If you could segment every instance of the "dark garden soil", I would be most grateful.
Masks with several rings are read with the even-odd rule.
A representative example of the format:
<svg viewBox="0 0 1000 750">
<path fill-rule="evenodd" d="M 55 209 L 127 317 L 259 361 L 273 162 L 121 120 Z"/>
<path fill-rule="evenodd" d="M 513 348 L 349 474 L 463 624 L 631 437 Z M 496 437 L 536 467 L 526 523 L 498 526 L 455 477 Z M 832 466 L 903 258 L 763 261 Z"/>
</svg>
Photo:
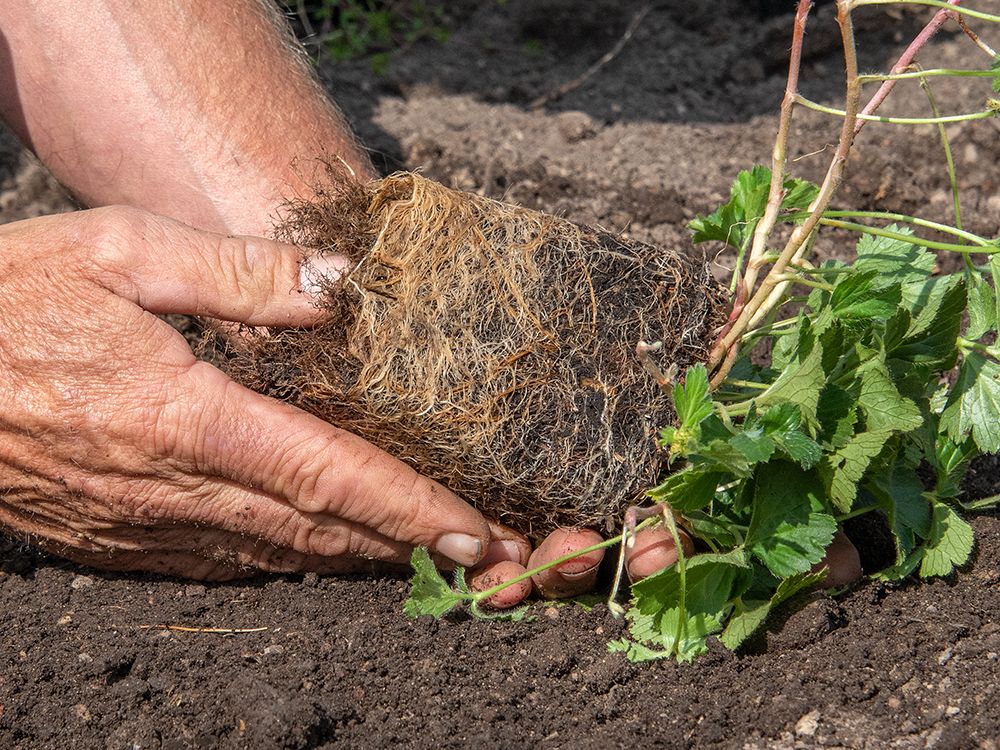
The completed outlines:
<svg viewBox="0 0 1000 750">
<path fill-rule="evenodd" d="M 800 602 L 738 656 L 718 647 L 695 665 L 631 665 L 605 647 L 621 626 L 604 608 L 534 605 L 530 621 L 501 625 L 467 620 L 409 621 L 400 613 L 408 586 L 399 578 L 263 577 L 235 584 L 211 585 L 83 569 L 0 539 L 0 748 L 19 748 L 610 747 L 708 747 L 995 748 L 1000 741 L 1000 515 L 975 518 L 978 545 L 974 560 L 955 579 L 891 586 L 867 581 L 850 593 Z M 790 28 L 788 17 L 759 20 L 757 4 L 739 0 L 656 3 L 617 58 L 564 97 L 532 110 L 530 102 L 578 76 L 618 40 L 639 4 L 601 0 L 508 0 L 504 3 L 456 3 L 448 44 L 419 43 L 395 55 L 381 77 L 364 62 L 322 64 L 323 75 L 384 170 L 406 165 L 450 184 L 630 233 L 639 240 L 678 246 L 686 241 L 685 221 L 723 199 L 737 170 L 768 159 Z M 839 204 L 948 218 L 948 183 L 935 130 L 880 127 L 862 133 Z M 990 236 L 1000 234 L 1000 122 L 950 127 L 968 229 Z M 0 141 L 0 221 L 70 208 L 50 179 L 5 136 Z M 859 36 L 865 68 L 888 67 L 921 22 L 913 14 L 875 9 L 862 14 Z M 811 97 L 836 105 L 840 63 L 828 4 L 808 36 L 803 88 Z M 814 179 L 824 167 L 837 123 L 802 111 L 794 129 L 796 170 Z M 981 62 L 963 37 L 945 33 L 922 57 L 946 67 L 971 67 Z M 935 88 L 943 109 L 956 112 L 980 106 L 983 85 L 942 83 Z M 966 485 L 971 498 L 1000 490 L 1000 461 L 992 457 L 977 464 Z M 894 112 L 925 114 L 927 103 L 914 85 L 889 103 Z M 165 630 L 164 625 L 254 630 L 233 635 Z M 847 242 L 824 240 L 822 253 L 843 253 Z M 1000 13 L 1000 0 L 981 0 L 976 7 Z M 856 538 L 878 538 L 855 527 Z"/>
</svg>

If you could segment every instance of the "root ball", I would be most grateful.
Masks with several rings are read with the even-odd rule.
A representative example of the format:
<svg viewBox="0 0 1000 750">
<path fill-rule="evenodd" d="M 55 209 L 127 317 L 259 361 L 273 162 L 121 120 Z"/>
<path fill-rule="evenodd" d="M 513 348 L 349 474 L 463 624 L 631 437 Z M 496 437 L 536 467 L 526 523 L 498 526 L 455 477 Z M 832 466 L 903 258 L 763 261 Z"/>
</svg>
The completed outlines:
<svg viewBox="0 0 1000 750">
<path fill-rule="evenodd" d="M 657 428 L 673 419 L 672 406 L 653 375 L 674 363 L 681 369 L 705 358 L 712 329 L 721 324 L 725 295 L 702 263 L 678 252 L 649 246 L 545 214 L 450 189 L 415 174 L 402 173 L 365 185 L 341 177 L 310 201 L 293 203 L 277 236 L 322 253 L 340 253 L 351 259 L 350 273 L 323 289 L 331 320 L 314 330 L 274 330 L 255 336 L 229 352 L 230 373 L 250 387 L 288 401 L 374 443 L 467 499 L 486 515 L 536 538 L 558 526 L 610 526 L 655 481 L 664 457 L 655 440 Z M 640 342 L 662 342 L 643 365 L 635 350 Z"/>
</svg>

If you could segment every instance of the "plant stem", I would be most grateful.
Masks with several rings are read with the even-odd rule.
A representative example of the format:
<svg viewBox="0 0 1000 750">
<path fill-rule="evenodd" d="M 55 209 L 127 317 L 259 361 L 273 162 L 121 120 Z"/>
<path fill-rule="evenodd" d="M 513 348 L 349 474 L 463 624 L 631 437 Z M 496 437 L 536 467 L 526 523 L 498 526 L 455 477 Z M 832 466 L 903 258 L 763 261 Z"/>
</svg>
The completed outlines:
<svg viewBox="0 0 1000 750">
<path fill-rule="evenodd" d="M 992 59 L 997 57 L 997 51 L 981 39 L 968 25 L 964 17 L 959 14 L 955 16 L 958 23 L 967 37 Z"/>
<path fill-rule="evenodd" d="M 962 0 L 948 0 L 948 3 L 941 3 L 942 7 L 914 39 L 890 70 L 890 74 L 901 74 L 910 67 L 919 51 L 937 32 L 952 14 L 952 11 Z M 891 79 L 885 81 L 861 111 L 862 117 L 855 124 L 855 137 L 865 125 L 865 116 L 873 114 L 887 97 L 897 82 Z M 861 0 L 854 0 L 855 5 L 861 5 Z"/>
<path fill-rule="evenodd" d="M 824 213 L 820 223 L 825 223 L 825 219 L 848 218 L 868 218 L 902 222 L 953 235 L 980 246 L 990 246 L 995 244 L 990 240 L 964 230 L 960 230 L 952 226 L 908 215 L 890 212 L 870 211 L 831 210 Z M 805 211 L 793 214 L 789 214 L 783 217 L 792 221 L 806 217 Z"/>
<path fill-rule="evenodd" d="M 786 273 L 777 277 L 780 281 L 803 285 L 808 287 L 832 292 L 835 287 L 831 284 L 806 278 L 798 274 L 794 273 Z"/>
<path fill-rule="evenodd" d="M 735 357 L 735 346 L 755 320 L 759 321 L 778 303 L 788 284 L 780 279 L 789 263 L 797 262 L 799 253 L 809 249 L 808 241 L 842 180 L 844 168 L 853 140 L 861 88 L 858 78 L 858 67 L 850 0 L 837 0 L 837 12 L 843 45 L 846 74 L 846 87 L 844 121 L 836 151 L 817 195 L 810 207 L 810 216 L 800 225 L 796 226 L 779 257 L 731 327 L 714 346 L 708 361 L 710 371 L 714 370 L 712 381 L 713 388 L 724 379 Z"/>
<path fill-rule="evenodd" d="M 997 116 L 997 112 L 991 109 L 970 113 L 927 118 L 913 117 L 894 117 L 863 114 L 857 114 L 858 118 L 863 121 L 879 122 L 891 124 L 912 125 L 954 123 L 984 119 Z M 797 96 L 797 103 L 816 111 L 840 117 L 846 117 L 845 111 L 818 103 L 801 96 Z"/>
<path fill-rule="evenodd" d="M 673 539 L 677 555 L 676 568 L 678 573 L 679 581 L 678 610 L 679 608 L 678 625 L 672 650 L 675 655 L 680 655 L 680 645 L 685 634 L 687 626 L 686 597 L 686 557 L 672 510 L 668 504 L 665 508 L 664 518 Z"/>
<path fill-rule="evenodd" d="M 811 0 L 799 0 L 796 12 L 785 91 L 780 110 L 779 126 L 772 154 L 771 179 L 768 200 L 764 214 L 755 228 L 750 254 L 743 279 L 744 299 L 750 299 L 759 271 L 759 259 L 765 254 L 767 242 L 775 224 L 782 201 L 790 126 L 797 95 L 805 28 L 812 5 Z"/>
<path fill-rule="evenodd" d="M 994 254 L 1000 252 L 1000 246 L 995 245 L 981 246 L 964 245 L 940 242 L 925 239 L 912 235 L 905 234 L 886 229 L 832 219 L 824 219 L 820 222 L 826 226 L 849 230 L 893 239 L 925 247 L 929 249 L 961 253 L 965 254 L 974 253 Z"/>
<path fill-rule="evenodd" d="M 870 505 L 850 511 L 850 512 L 837 516 L 835 520 L 839 523 L 880 509 L 878 505 Z"/>
<path fill-rule="evenodd" d="M 509 587 L 529 579 L 538 574 L 568 561 L 592 552 L 610 547 L 621 542 L 623 535 L 619 535 L 588 547 L 577 550 L 544 564 L 528 570 L 511 579 L 484 591 L 478 592 L 472 596 L 472 601 L 477 603 L 487 600 L 495 594 Z M 651 525 L 657 521 L 660 517 L 652 517 L 636 525 L 635 530 L 638 531 Z"/>
<path fill-rule="evenodd" d="M 944 152 L 952 195 L 955 221 L 955 228 L 962 232 L 963 227 L 958 183 L 954 159 L 947 131 L 943 123 L 939 123 L 937 127 Z M 929 82 L 926 77 L 920 77 L 920 85 L 926 95 L 933 114 L 938 118 L 940 115 L 940 109 Z M 963 254 L 963 259 L 968 272 L 974 272 L 974 267 L 969 254 Z"/>
<path fill-rule="evenodd" d="M 1000 23 L 1000 16 L 959 6 L 957 4 L 961 0 L 951 0 L 947 3 L 940 0 L 853 0 L 852 6 L 855 7 L 896 4 L 921 5 L 940 8 L 952 12 L 994 23 Z"/>
<path fill-rule="evenodd" d="M 744 380 L 734 379 L 729 379 L 725 381 L 727 385 L 743 388 L 762 390 L 767 390 L 770 386 L 770 384 Z"/>
<path fill-rule="evenodd" d="M 960 69 L 943 69 L 939 68 L 890 74 L 867 74 L 859 76 L 859 80 L 863 83 L 879 81 L 894 81 L 942 76 L 953 77 L 979 77 L 990 78 L 996 75 L 994 71 L 984 70 Z"/>
</svg>

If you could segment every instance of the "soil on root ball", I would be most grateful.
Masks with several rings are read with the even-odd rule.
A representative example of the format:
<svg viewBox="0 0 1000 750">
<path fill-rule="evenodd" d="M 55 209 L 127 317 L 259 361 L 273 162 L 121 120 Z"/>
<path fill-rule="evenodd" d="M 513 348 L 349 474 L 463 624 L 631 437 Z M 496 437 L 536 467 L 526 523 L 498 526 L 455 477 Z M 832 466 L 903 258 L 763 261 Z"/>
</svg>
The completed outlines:
<svg viewBox="0 0 1000 750">
<path fill-rule="evenodd" d="M 643 492 L 655 482 L 665 456 L 656 441 L 657 429 L 673 420 L 669 381 L 706 357 L 713 333 L 724 320 L 725 291 L 712 277 L 706 264 L 672 248 L 659 248 L 528 209 L 453 190 L 415 174 L 397 174 L 365 186 L 331 170 L 331 188 L 318 190 L 315 199 L 292 204 L 278 236 L 303 246 L 347 257 L 350 271 L 333 283 L 317 278 L 331 321 L 312 330 L 273 330 L 232 344 L 226 370 L 249 387 L 284 399 L 366 439 L 448 486 L 490 517 L 537 539 L 558 526 L 614 528 L 628 505 L 642 502 Z"/>
</svg>

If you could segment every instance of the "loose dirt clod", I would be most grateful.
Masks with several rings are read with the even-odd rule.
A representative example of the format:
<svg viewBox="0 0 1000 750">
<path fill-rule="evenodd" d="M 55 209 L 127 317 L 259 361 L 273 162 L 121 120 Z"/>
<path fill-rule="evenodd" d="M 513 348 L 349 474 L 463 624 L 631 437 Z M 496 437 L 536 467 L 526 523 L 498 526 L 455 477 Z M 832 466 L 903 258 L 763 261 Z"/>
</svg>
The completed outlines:
<svg viewBox="0 0 1000 750">
<path fill-rule="evenodd" d="M 312 201 L 293 203 L 278 236 L 324 253 L 341 253 L 351 260 L 351 271 L 336 283 L 324 282 L 324 304 L 332 311 L 331 321 L 313 330 L 281 330 L 251 337 L 246 347 L 231 352 L 230 369 L 237 378 L 257 390 L 279 397 L 365 438 L 454 490 L 491 517 L 534 536 L 557 527 L 611 523 L 655 480 L 663 457 L 655 442 L 655 431 L 673 418 L 671 404 L 653 374 L 675 364 L 682 368 L 705 358 L 712 329 L 720 324 L 724 294 L 702 263 L 675 251 L 652 247 L 542 213 L 455 191 L 415 174 L 400 173 L 364 186 L 340 175 Z M 635 350 L 639 342 L 662 342 L 642 364 Z"/>
</svg>

